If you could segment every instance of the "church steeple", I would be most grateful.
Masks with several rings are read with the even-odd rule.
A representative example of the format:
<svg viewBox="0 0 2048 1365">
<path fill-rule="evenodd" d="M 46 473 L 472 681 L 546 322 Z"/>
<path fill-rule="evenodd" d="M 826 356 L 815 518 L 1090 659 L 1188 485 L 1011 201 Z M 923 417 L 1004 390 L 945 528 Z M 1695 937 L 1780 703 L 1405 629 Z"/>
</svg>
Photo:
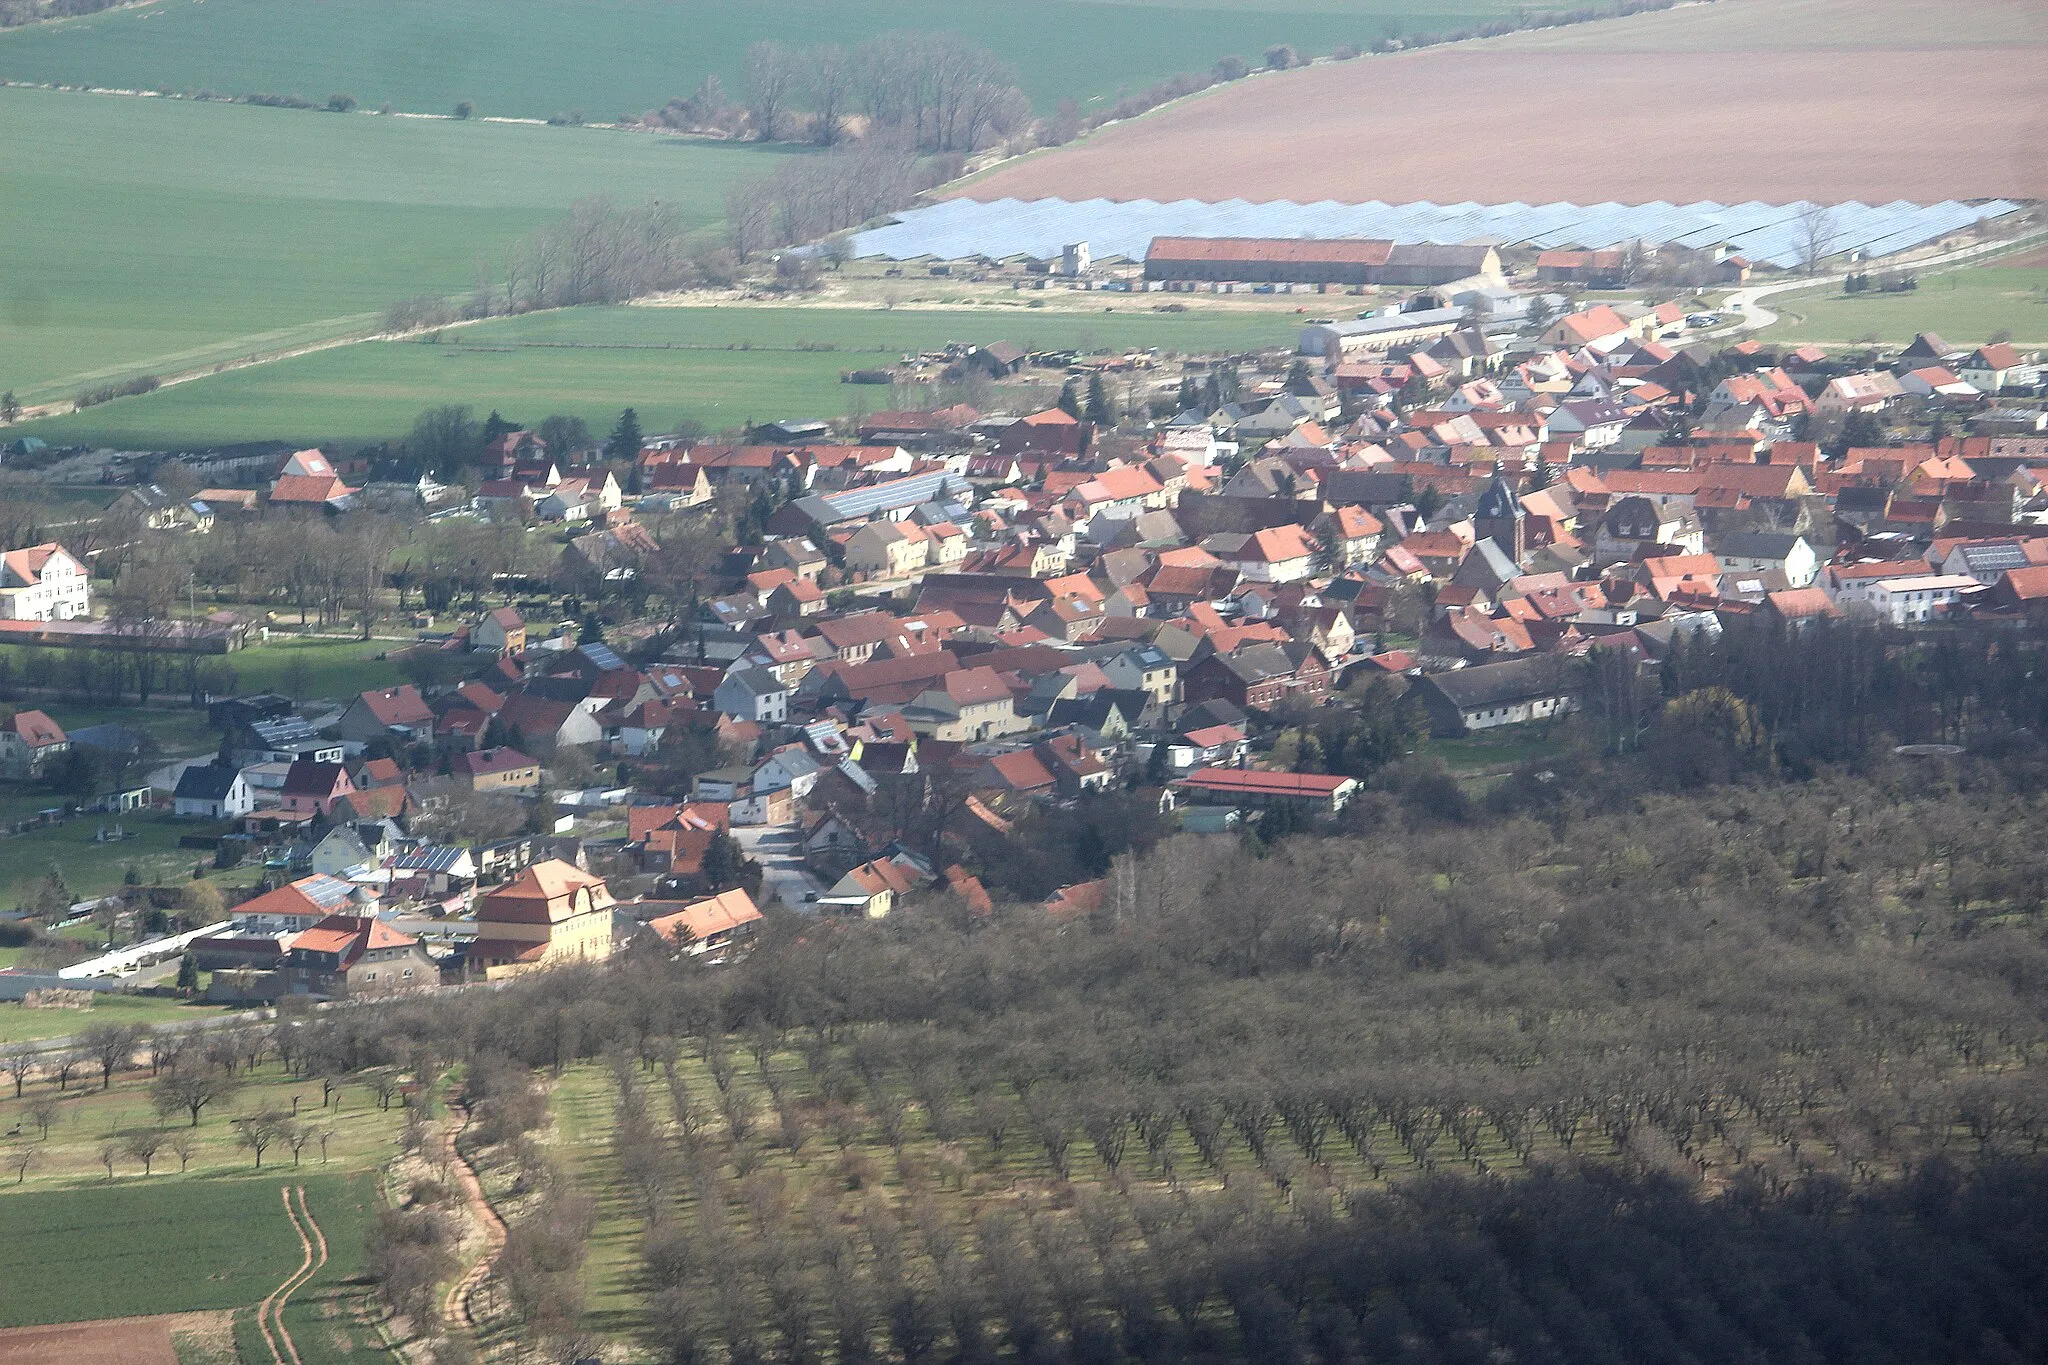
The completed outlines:
<svg viewBox="0 0 2048 1365">
<path fill-rule="evenodd" d="M 1495 474 L 1482 491 L 1477 502 L 1474 517 L 1474 528 L 1477 535 L 1491 539 L 1519 566 L 1526 551 L 1526 512 L 1502 473 L 1496 468 Z"/>
</svg>

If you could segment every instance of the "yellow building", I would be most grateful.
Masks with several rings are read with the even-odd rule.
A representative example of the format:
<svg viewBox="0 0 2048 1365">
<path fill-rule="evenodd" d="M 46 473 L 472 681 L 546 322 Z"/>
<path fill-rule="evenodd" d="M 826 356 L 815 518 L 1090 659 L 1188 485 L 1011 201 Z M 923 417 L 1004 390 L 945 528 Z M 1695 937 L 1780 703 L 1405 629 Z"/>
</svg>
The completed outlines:
<svg viewBox="0 0 2048 1365">
<path fill-rule="evenodd" d="M 500 979 L 533 970 L 572 962 L 602 960 L 610 955 L 613 942 L 613 899 L 603 879 L 558 859 L 534 864 L 509 883 L 483 896 L 476 911 L 477 939 L 468 956 L 471 966 L 481 968 L 487 979 Z"/>
</svg>

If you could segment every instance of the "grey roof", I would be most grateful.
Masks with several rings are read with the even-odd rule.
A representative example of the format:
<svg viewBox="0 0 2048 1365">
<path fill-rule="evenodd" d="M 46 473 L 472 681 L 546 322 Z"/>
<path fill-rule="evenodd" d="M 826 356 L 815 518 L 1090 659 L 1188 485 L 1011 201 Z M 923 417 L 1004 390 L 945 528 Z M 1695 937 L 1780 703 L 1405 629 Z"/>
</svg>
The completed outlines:
<svg viewBox="0 0 2048 1365">
<path fill-rule="evenodd" d="M 896 479 L 865 487 L 828 494 L 815 494 L 794 500 L 793 505 L 813 522 L 823 525 L 870 517 L 879 512 L 911 508 L 926 502 L 942 500 L 952 495 L 972 497 L 972 486 L 962 477 L 943 470 Z"/>
<path fill-rule="evenodd" d="M 393 866 L 395 870 L 437 873 L 449 871 L 461 860 L 467 850 L 461 848 L 439 845 L 424 845 L 402 855 L 394 860 Z"/>
<path fill-rule="evenodd" d="M 320 735 L 305 719 L 290 715 L 276 720 L 253 722 L 250 728 L 266 749 L 282 750 L 322 743 Z"/>
<path fill-rule="evenodd" d="M 1804 537 L 1792 533 L 1738 532 L 1719 536 L 1715 546 L 1715 554 L 1734 557 L 1762 559 L 1784 559 Z"/>
<path fill-rule="evenodd" d="M 892 259 L 990 257 L 1056 258 L 1066 243 L 1087 240 L 1096 259 L 1142 259 L 1153 237 L 1378 238 L 1406 244 L 1486 241 L 1536 247 L 1606 248 L 1637 240 L 1705 249 L 1724 244 L 1751 259 L 1789 268 L 1800 263 L 1800 218 L 1809 204 L 1717 203 L 1572 204 L 1384 203 L 1206 201 L 954 199 L 900 213 L 889 225 L 855 235 L 854 254 Z M 1832 206 L 1835 251 L 1880 256 L 1924 243 L 1984 219 L 2003 217 L 2022 207 L 2002 199 L 1971 205 L 1952 200 L 1924 206 L 1901 201 L 1872 206 L 1852 201 Z"/>
<path fill-rule="evenodd" d="M 239 769 L 213 764 L 196 764 L 183 770 L 174 793 L 174 799 L 217 801 L 224 799 L 232 788 L 239 773 Z"/>
<path fill-rule="evenodd" d="M 1426 675 L 1420 680 L 1462 709 L 1554 696 L 1572 689 L 1575 678 L 1571 663 L 1556 657 L 1542 655 Z"/>
<path fill-rule="evenodd" d="M 773 671 L 763 668 L 741 668 L 727 674 L 720 684 L 721 690 L 728 684 L 734 684 L 758 696 L 766 696 L 787 691 L 787 686 Z"/>
</svg>

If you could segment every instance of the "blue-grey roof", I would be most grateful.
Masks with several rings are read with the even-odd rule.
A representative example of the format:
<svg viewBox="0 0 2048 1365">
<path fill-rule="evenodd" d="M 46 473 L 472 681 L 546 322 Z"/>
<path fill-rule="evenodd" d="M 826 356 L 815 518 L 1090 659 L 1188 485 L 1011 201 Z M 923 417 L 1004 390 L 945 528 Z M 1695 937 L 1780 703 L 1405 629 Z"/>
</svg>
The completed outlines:
<svg viewBox="0 0 2048 1365">
<path fill-rule="evenodd" d="M 406 853 L 395 859 L 393 865 L 395 869 L 405 871 L 446 872 L 455 867 L 466 853 L 466 849 L 437 845 L 425 845 Z"/>
<path fill-rule="evenodd" d="M 814 494 L 795 500 L 794 505 L 815 523 L 824 524 L 870 517 L 877 513 L 914 507 L 923 503 L 942 500 L 950 495 L 971 495 L 971 485 L 962 477 L 944 470 L 891 480 L 873 485 L 829 494 Z"/>
<path fill-rule="evenodd" d="M 320 734 L 304 719 L 294 715 L 275 720 L 254 722 L 250 728 L 267 749 L 283 749 L 320 743 Z"/>
<path fill-rule="evenodd" d="M 1636 240 L 1696 247 L 1727 245 L 1750 259 L 1786 267 L 1798 265 L 1806 234 L 1799 217 L 1809 204 L 1721 203 L 1571 204 L 1386 203 L 1202 201 L 1007 199 L 985 202 L 960 198 L 904 212 L 888 225 L 855 236 L 854 254 L 894 259 L 1028 256 L 1042 260 L 1057 257 L 1066 243 L 1087 240 L 1095 257 L 1141 259 L 1154 236 L 1359 237 L 1446 244 L 1482 241 L 1537 247 L 1605 248 Z M 1930 205 L 1845 203 L 1833 206 L 1831 251 L 1879 256 L 1910 248 L 1982 220 L 2014 213 L 2020 206 L 2000 200 L 1971 205 L 1952 200 Z"/>
<path fill-rule="evenodd" d="M 184 768 L 174 792 L 174 799 L 218 801 L 227 796 L 239 774 L 238 769 L 211 764 L 197 764 Z"/>
</svg>

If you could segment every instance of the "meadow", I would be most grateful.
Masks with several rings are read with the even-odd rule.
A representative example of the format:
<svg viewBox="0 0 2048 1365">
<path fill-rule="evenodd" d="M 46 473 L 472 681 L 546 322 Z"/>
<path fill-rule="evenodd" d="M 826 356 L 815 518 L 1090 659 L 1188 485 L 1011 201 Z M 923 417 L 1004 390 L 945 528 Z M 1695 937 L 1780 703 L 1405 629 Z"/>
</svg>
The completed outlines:
<svg viewBox="0 0 2048 1365">
<path fill-rule="evenodd" d="M 1991 264 L 1927 275 L 1912 292 L 1843 294 L 1837 284 L 1821 290 L 1789 292 L 1765 301 L 1782 319 L 1761 334 L 1765 339 L 1844 343 L 1872 340 L 1890 344 L 1906 344 L 1919 331 L 1935 331 L 1955 346 L 1974 346 L 2003 330 L 2026 348 L 2048 344 L 2048 268 Z"/>
<path fill-rule="evenodd" d="M 948 30 L 983 45 L 1017 67 L 1023 89 L 1045 113 L 1064 100 L 1104 100 L 1178 72 L 1204 70 L 1231 53 L 1255 62 L 1275 42 L 1322 54 L 1346 43 L 1368 45 L 1392 33 L 1454 29 L 1515 11 L 1506 0 L 1032 0 L 1022 4 L 985 0 L 763 0 L 744 6 L 701 0 L 605 0 L 572 6 L 540 0 L 160 0 L 151 5 L 0 34 L 0 77 L 16 81 L 173 91 L 296 92 L 317 100 L 345 91 L 371 109 L 387 101 L 402 110 L 445 114 L 457 100 L 472 100 L 483 114 L 535 118 L 580 108 L 592 121 L 659 107 L 715 73 L 735 92 L 743 86 L 745 46 L 759 39 L 850 45 L 891 30 Z"/>
<path fill-rule="evenodd" d="M 129 995 L 108 993 L 97 996 L 91 1010 L 33 1009 L 15 1002 L 0 1002 L 0 1044 L 69 1036 L 101 1024 L 153 1026 L 222 1017 L 228 1011 L 167 996 Z M 0 1094 L 11 1095 L 11 1082 Z M 0 959 L 0 966 L 9 965 L 10 959 Z M 18 954 L 18 950 L 3 950 L 10 954 Z"/>
<path fill-rule="evenodd" d="M 455 402 L 532 423 L 555 411 L 583 417 L 594 430 L 607 430 L 624 406 L 636 407 L 644 431 L 664 430 L 687 416 L 714 430 L 789 416 L 831 417 L 889 406 L 889 388 L 841 384 L 840 375 L 955 340 L 982 343 L 1005 339 L 1030 347 L 1151 348 L 1188 352 L 1270 345 L 1291 340 L 1298 318 L 1274 314 L 1124 311 L 1093 313 L 984 308 L 974 310 L 630 307 L 538 314 L 447 330 L 437 342 L 374 342 L 333 349 L 212 377 L 25 427 L 53 441 L 135 446 L 197 446 L 262 437 L 353 446 L 403 436 L 423 408 Z"/>
<path fill-rule="evenodd" d="M 9 267 L 0 284 L 0 385 L 28 404 L 69 398 L 85 388 L 137 373 L 173 374 L 374 330 L 389 304 L 424 292 L 466 292 L 480 260 L 489 261 L 579 199 L 605 193 L 630 204 L 660 198 L 695 228 L 721 217 L 724 186 L 773 166 L 778 151 L 593 130 L 318 113 L 193 102 L 0 88 L 0 120 L 9 148 L 0 180 L 0 233 L 9 244 Z"/>
</svg>

